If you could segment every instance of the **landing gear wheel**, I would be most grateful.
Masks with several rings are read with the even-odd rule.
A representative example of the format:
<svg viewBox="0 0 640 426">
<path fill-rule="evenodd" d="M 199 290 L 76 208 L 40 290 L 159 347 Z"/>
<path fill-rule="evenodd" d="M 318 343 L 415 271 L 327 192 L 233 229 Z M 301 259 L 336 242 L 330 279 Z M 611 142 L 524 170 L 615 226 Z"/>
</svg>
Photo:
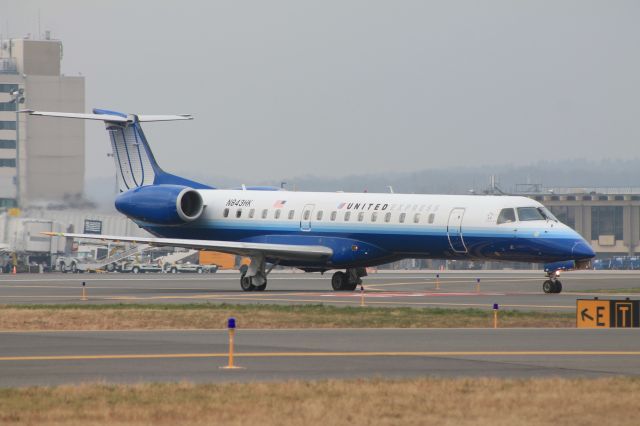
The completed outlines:
<svg viewBox="0 0 640 426">
<path fill-rule="evenodd" d="M 555 289 L 554 282 L 551 280 L 545 280 L 543 284 L 543 292 L 547 294 L 554 293 L 554 287 Z"/>
<path fill-rule="evenodd" d="M 344 291 L 348 285 L 347 279 L 347 275 L 343 272 L 339 271 L 333 274 L 331 282 L 332 287 L 334 291 Z"/>
<path fill-rule="evenodd" d="M 354 291 L 357 287 L 358 285 L 362 283 L 362 281 L 359 277 L 357 281 L 349 282 L 344 289 L 346 291 Z"/>
<path fill-rule="evenodd" d="M 264 291 L 266 289 L 267 285 L 266 281 L 265 283 L 259 286 L 254 286 L 254 290 L 257 291 Z"/>
<path fill-rule="evenodd" d="M 246 277 L 243 275 L 240 282 L 241 283 L 241 287 L 243 291 L 252 291 L 256 290 L 256 287 L 252 284 L 252 280 L 251 277 Z"/>
<path fill-rule="evenodd" d="M 112 264 L 107 264 L 106 267 L 107 272 L 114 272 L 116 268 L 115 264 L 111 263 Z"/>
<path fill-rule="evenodd" d="M 560 281 L 556 280 L 553 284 L 554 284 L 553 291 L 553 293 L 557 294 L 561 293 L 562 289 L 562 285 Z"/>
</svg>

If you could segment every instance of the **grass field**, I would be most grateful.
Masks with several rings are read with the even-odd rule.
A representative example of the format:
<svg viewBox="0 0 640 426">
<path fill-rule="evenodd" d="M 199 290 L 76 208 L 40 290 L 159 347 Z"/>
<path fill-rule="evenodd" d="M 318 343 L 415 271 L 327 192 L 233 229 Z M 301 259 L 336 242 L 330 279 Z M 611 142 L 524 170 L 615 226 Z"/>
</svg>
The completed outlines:
<svg viewBox="0 0 640 426">
<path fill-rule="evenodd" d="M 447 327 L 493 327 L 493 314 L 491 310 L 469 309 L 460 310 L 436 308 L 336 307 L 321 305 L 286 305 L 160 304 L 153 305 L 116 304 L 112 305 L 48 305 L 0 306 L 0 330 L 79 330 L 166 329 L 218 329 L 224 327 L 229 316 L 236 317 L 240 328 L 356 328 L 367 327 L 378 328 L 387 327 L 410 328 Z M 499 327 L 575 327 L 574 313 L 503 311 L 499 315 Z"/>
<path fill-rule="evenodd" d="M 292 381 L 294 382 L 207 385 L 177 384 L 106 385 L 92 384 L 46 388 L 0 389 L 0 425 L 25 424 L 87 425 L 96 424 L 137 424 L 175 425 L 179 424 L 272 425 L 419 425 L 428 424 L 451 425 L 514 425 L 519 424 L 548 425 L 637 425 L 640 408 L 640 380 L 627 378 L 583 379 L 424 379 L 408 380 L 335 380 L 315 382 Z"/>
</svg>

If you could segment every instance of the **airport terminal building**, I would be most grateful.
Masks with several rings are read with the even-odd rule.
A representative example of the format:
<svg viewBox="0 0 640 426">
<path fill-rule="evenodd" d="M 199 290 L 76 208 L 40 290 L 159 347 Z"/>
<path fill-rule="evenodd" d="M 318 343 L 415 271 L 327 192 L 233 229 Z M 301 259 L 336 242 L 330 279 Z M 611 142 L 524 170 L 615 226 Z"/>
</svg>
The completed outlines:
<svg viewBox="0 0 640 426">
<path fill-rule="evenodd" d="M 62 41 L 51 39 L 48 33 L 43 40 L 21 39 L 10 39 L 0 40 L 0 208 L 22 207 L 32 200 L 58 200 L 70 197 L 80 197 L 84 189 L 85 149 L 85 133 L 83 120 L 30 119 L 27 115 L 15 113 L 21 109 L 36 109 L 48 111 L 81 112 L 85 110 L 85 79 L 81 76 L 66 76 L 61 73 Z"/>
</svg>

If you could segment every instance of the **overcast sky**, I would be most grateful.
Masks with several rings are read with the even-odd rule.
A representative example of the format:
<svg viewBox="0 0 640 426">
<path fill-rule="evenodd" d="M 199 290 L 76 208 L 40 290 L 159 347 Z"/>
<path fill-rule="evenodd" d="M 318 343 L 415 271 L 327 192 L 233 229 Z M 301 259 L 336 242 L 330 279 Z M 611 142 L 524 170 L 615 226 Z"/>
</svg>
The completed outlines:
<svg viewBox="0 0 640 426">
<path fill-rule="evenodd" d="M 86 76 L 87 108 L 102 107 L 135 113 L 193 113 L 194 122 L 147 124 L 145 130 L 160 163 L 167 170 L 234 177 L 244 182 L 309 174 L 335 176 L 382 171 L 406 171 L 483 164 L 526 164 L 545 159 L 638 158 L 640 145 L 640 1 L 474 1 L 237 1 L 68 1 L 0 0 L 0 31 L 13 37 L 38 33 L 38 10 L 42 31 L 48 29 L 64 43 L 63 69 L 66 74 Z M 87 123 L 87 177 L 113 176 L 113 161 L 106 157 L 109 142 L 101 124 Z"/>
</svg>

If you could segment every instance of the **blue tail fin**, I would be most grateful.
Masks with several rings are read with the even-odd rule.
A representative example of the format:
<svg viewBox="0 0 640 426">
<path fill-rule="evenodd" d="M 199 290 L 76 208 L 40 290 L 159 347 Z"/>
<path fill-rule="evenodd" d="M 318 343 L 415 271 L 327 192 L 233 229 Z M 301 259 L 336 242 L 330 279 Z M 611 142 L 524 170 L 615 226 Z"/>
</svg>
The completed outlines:
<svg viewBox="0 0 640 426">
<path fill-rule="evenodd" d="M 93 109 L 94 114 L 126 118 L 126 121 L 113 121 L 105 120 L 106 128 L 110 135 L 112 149 L 117 175 L 119 191 L 123 192 L 136 187 L 158 184 L 170 184 L 187 186 L 198 189 L 208 189 L 212 187 L 187 179 L 164 172 L 157 163 L 144 134 L 137 116 L 124 114 L 118 112 L 99 109 Z"/>
</svg>

